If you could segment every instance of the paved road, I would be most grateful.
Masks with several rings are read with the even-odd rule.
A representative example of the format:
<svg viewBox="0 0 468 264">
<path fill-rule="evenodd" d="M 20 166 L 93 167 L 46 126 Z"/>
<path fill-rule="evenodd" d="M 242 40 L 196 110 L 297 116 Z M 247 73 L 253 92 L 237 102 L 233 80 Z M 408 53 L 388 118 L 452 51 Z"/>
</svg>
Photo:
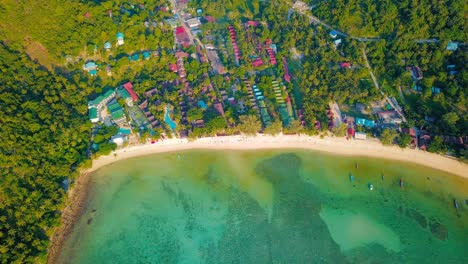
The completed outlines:
<svg viewBox="0 0 468 264">
<path fill-rule="evenodd" d="M 365 61 L 366 66 L 369 70 L 370 74 L 376 88 L 384 97 L 388 104 L 392 106 L 392 107 L 401 117 L 404 123 L 405 121 L 406 123 L 406 119 L 402 112 L 400 111 L 398 107 L 396 107 L 393 103 L 388 97 L 389 96 L 385 95 L 383 91 L 381 90 L 376 78 L 372 71 L 372 69 L 368 61 L 367 56 L 365 50 L 365 48 L 362 48 L 362 51 L 363 57 Z"/>
</svg>

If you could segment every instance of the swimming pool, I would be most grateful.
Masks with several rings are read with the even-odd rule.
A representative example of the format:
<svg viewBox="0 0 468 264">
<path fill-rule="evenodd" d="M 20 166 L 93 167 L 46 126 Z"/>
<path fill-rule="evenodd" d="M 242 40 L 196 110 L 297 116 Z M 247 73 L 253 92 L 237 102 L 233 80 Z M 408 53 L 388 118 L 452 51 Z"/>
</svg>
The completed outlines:
<svg viewBox="0 0 468 264">
<path fill-rule="evenodd" d="M 175 129 L 177 125 L 176 124 L 170 117 L 170 111 L 171 111 L 168 106 L 166 106 L 165 119 L 164 117 L 165 122 L 169 125 L 170 129 L 173 130 Z"/>
</svg>

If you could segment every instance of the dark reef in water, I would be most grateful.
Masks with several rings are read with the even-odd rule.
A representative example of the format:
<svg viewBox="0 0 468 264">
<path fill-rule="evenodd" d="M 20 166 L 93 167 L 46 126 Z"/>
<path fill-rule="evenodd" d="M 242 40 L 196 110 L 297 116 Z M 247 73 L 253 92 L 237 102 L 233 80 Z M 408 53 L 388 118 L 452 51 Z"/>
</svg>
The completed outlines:
<svg viewBox="0 0 468 264">
<path fill-rule="evenodd" d="M 426 228 L 427 226 L 427 221 L 426 217 L 417 211 L 413 209 L 409 208 L 407 212 L 409 216 L 415 220 L 421 227 Z"/>
<path fill-rule="evenodd" d="M 432 221 L 430 224 L 430 229 L 432 234 L 437 238 L 441 240 L 446 240 L 448 237 L 448 231 L 446 227 L 440 223 L 436 221 Z"/>
</svg>

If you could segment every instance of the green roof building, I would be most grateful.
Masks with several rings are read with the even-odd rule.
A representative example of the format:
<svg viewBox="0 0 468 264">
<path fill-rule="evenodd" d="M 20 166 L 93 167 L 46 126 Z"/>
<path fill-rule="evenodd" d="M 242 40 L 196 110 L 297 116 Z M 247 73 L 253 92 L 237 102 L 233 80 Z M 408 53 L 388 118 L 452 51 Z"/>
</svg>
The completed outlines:
<svg viewBox="0 0 468 264">
<path fill-rule="evenodd" d="M 107 92 L 102 95 L 99 96 L 93 100 L 91 100 L 88 104 L 88 108 L 94 107 L 99 108 L 101 108 L 111 100 L 114 98 L 116 94 L 114 90 L 108 90 Z"/>
<path fill-rule="evenodd" d="M 89 110 L 89 118 L 92 123 L 97 123 L 99 121 L 98 110 L 96 107 L 91 107 Z"/>
<path fill-rule="evenodd" d="M 126 117 L 123 111 L 123 110 L 120 109 L 112 112 L 111 111 L 111 115 L 113 120 L 116 124 L 120 124 L 125 122 L 126 121 Z"/>
<path fill-rule="evenodd" d="M 128 92 L 127 90 L 120 88 L 115 90 L 117 91 L 117 92 L 120 97 L 123 98 L 128 106 L 132 106 L 133 105 L 133 101 L 131 96 Z"/>
<path fill-rule="evenodd" d="M 121 104 L 119 104 L 115 102 L 116 103 L 113 103 L 108 105 L 108 109 L 110 113 L 115 112 L 119 110 L 122 110 L 122 107 L 119 105 Z"/>
</svg>

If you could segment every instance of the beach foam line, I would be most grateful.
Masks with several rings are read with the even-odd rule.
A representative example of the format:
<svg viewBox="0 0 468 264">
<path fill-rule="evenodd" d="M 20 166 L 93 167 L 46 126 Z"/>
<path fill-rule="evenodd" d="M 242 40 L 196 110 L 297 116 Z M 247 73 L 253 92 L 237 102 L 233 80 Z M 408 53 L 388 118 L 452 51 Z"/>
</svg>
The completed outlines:
<svg viewBox="0 0 468 264">
<path fill-rule="evenodd" d="M 211 137 L 200 138 L 194 141 L 190 141 L 186 139 L 171 139 L 161 140 L 153 144 L 149 143 L 118 149 L 114 151 L 109 155 L 100 157 L 94 160 L 91 168 L 86 170 L 86 172 L 91 172 L 109 164 L 125 159 L 159 153 L 180 151 L 194 149 L 206 149 L 221 150 L 225 149 L 236 150 L 273 149 L 306 149 L 348 156 L 352 155 L 357 156 L 364 156 L 409 162 L 433 168 L 466 178 L 468 179 L 468 165 L 455 159 L 432 153 L 408 148 L 404 149 L 397 146 L 384 146 L 377 140 L 347 140 L 344 138 L 326 137 L 299 135 L 280 135 L 276 136 L 264 135 L 258 135 L 254 137 L 249 137 L 241 135 L 235 136 Z"/>
</svg>

